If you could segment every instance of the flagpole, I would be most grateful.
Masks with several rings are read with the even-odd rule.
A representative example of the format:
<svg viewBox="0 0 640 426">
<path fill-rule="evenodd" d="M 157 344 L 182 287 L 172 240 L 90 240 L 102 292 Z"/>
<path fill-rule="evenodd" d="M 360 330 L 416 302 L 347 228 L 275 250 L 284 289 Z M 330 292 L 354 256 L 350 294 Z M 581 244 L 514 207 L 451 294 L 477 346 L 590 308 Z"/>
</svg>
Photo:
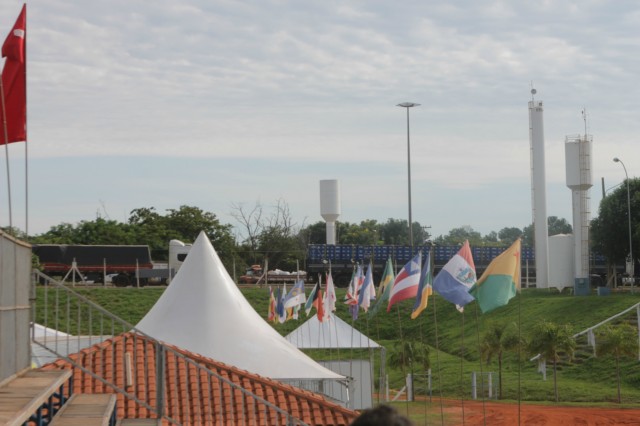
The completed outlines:
<svg viewBox="0 0 640 426">
<path fill-rule="evenodd" d="M 6 171 L 7 175 L 8 205 L 9 225 L 10 233 L 13 233 L 12 210 L 12 200 L 11 191 L 10 174 L 9 153 L 8 148 L 9 142 L 7 122 L 6 115 L 6 108 L 3 82 L 0 73 L 0 95 L 2 107 L 3 118 L 3 131 L 5 150 Z"/>
<path fill-rule="evenodd" d="M 27 72 L 27 21 L 26 2 L 24 5 L 24 27 L 25 25 L 24 34 L 24 70 L 25 92 L 24 96 L 25 102 L 25 235 L 29 237 L 29 204 L 28 165 L 28 134 L 27 130 L 28 118 L 26 105 L 27 95 L 27 86 L 26 82 Z"/>
<path fill-rule="evenodd" d="M 486 426 L 486 408 L 484 392 L 484 381 L 482 365 L 482 356 L 480 340 L 479 329 L 478 305 L 476 301 L 475 306 L 476 330 L 478 349 L 480 356 L 480 381 L 482 398 L 483 416 L 483 424 Z"/>
<path fill-rule="evenodd" d="M 432 292 L 433 296 L 433 305 L 434 317 L 435 329 L 436 351 L 436 359 L 438 375 L 439 387 L 440 401 L 440 405 L 441 419 L 443 425 L 444 423 L 443 398 L 442 389 L 443 385 L 442 384 L 442 379 L 439 358 L 439 343 L 437 322 L 437 318 L 436 297 L 435 292 L 436 291 Z"/>
<path fill-rule="evenodd" d="M 403 375 L 403 377 L 406 381 L 406 371 L 404 366 L 404 362 L 406 358 L 404 339 L 402 331 L 402 325 L 400 313 L 399 306 L 400 305 L 396 304 L 397 315 L 399 327 L 400 336 L 402 352 L 402 360 L 401 364 Z M 409 416 L 409 401 L 408 388 L 407 390 L 407 395 L 405 407 L 406 407 L 406 415 Z"/>
<path fill-rule="evenodd" d="M 463 426 L 464 426 L 465 422 L 464 399 L 464 384 L 463 386 L 464 380 L 464 338 L 465 332 L 464 325 L 465 313 L 464 315 L 464 308 L 461 313 L 462 317 L 461 322 L 462 320 L 461 347 L 461 357 L 460 355 L 461 363 L 460 388 L 461 405 L 462 421 Z"/>
<path fill-rule="evenodd" d="M 520 281 L 518 296 L 518 425 L 522 424 L 521 423 L 521 366 L 522 362 L 521 353 L 521 300 L 522 295 L 521 294 L 522 290 Z M 517 265 L 520 269 L 521 264 Z M 519 277 L 521 279 L 521 273 Z"/>
</svg>

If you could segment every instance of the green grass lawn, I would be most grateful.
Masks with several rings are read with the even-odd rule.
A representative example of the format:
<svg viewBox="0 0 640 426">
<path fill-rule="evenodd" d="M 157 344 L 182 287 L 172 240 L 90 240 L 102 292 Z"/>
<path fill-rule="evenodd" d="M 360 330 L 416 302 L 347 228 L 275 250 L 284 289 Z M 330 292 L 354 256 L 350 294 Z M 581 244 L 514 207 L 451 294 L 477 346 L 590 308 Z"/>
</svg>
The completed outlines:
<svg viewBox="0 0 640 426">
<path fill-rule="evenodd" d="M 498 366 L 495 361 L 488 365 L 479 363 L 479 340 L 488 324 L 493 321 L 509 321 L 520 325 L 520 332 L 524 337 L 533 324 L 542 319 L 570 325 L 576 333 L 640 302 L 640 294 L 613 294 L 607 297 L 562 295 L 550 291 L 526 289 L 507 305 L 487 314 L 480 313 L 474 303 L 468 305 L 462 315 L 453 306 L 439 297 L 430 300 L 428 309 L 416 320 L 409 319 L 412 301 L 405 301 L 388 313 L 384 309 L 370 320 L 362 312 L 356 322 L 352 320 L 345 305 L 339 302 L 337 315 L 385 347 L 388 355 L 403 341 L 419 341 L 429 345 L 433 395 L 451 398 L 471 398 L 471 372 L 494 372 L 493 380 L 497 381 Z M 584 338 L 579 341 L 581 356 L 573 361 L 561 363 L 558 373 L 559 396 L 562 402 L 585 403 L 612 403 L 617 397 L 614 360 L 609 358 L 593 358 Z M 529 360 L 532 354 L 523 354 L 519 363 L 517 354 L 508 353 L 505 357 L 503 368 L 503 399 L 530 401 L 553 401 L 553 375 L 551 363 L 547 363 L 547 381 L 537 371 L 537 363 Z M 93 288 L 75 287 L 79 293 L 128 322 L 135 325 L 148 311 L 164 291 L 165 287 L 131 288 Z M 640 406 L 640 364 L 637 359 L 624 359 L 621 364 L 623 405 L 636 407 Z M 263 288 L 248 288 L 241 291 L 260 316 L 266 319 L 268 306 L 268 291 Z M 386 368 L 391 388 L 397 390 L 403 386 L 405 373 L 411 370 L 419 375 L 425 369 L 420 365 L 415 365 L 410 369 Z M 308 319 L 302 312 L 300 319 L 272 326 L 284 336 Z M 311 354 L 317 357 L 338 359 L 349 356 L 345 350 Z M 42 288 L 37 288 L 38 321 L 42 321 L 44 304 Z M 635 310 L 621 320 L 637 323 Z M 338 301 L 342 299 L 345 290 L 339 290 Z M 375 364 L 380 363 L 377 354 L 373 357 Z M 53 303 L 50 296 L 47 305 Z"/>
</svg>

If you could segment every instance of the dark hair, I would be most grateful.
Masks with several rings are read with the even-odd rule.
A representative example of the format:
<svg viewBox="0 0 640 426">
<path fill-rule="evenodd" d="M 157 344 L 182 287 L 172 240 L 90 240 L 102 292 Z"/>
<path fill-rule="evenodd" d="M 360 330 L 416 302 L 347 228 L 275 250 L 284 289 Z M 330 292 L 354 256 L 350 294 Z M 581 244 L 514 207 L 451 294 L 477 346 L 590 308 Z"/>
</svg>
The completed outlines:
<svg viewBox="0 0 640 426">
<path fill-rule="evenodd" d="M 412 426 L 412 422 L 407 418 L 398 413 L 396 409 L 390 406 L 384 405 L 378 405 L 380 406 L 363 411 L 351 424 L 351 426 Z"/>
</svg>

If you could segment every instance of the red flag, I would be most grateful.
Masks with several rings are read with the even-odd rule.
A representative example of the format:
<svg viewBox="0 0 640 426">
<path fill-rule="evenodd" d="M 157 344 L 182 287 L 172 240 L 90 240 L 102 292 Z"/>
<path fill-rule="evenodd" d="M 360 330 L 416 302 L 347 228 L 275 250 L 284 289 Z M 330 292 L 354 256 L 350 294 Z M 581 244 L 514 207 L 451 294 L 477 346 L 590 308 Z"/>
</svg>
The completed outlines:
<svg viewBox="0 0 640 426">
<path fill-rule="evenodd" d="M 313 306 L 315 306 L 316 307 L 318 320 L 319 322 L 323 322 L 324 316 L 324 305 L 323 294 L 321 289 L 319 289 L 317 293 L 316 299 L 313 302 Z"/>
<path fill-rule="evenodd" d="M 4 98 L 0 104 L 0 110 L 2 122 L 0 137 L 0 145 L 13 142 L 26 141 L 26 3 L 22 9 L 18 18 L 2 47 L 2 57 L 6 58 L 2 74 L 2 93 Z M 6 129 L 3 127 L 6 122 Z"/>
</svg>

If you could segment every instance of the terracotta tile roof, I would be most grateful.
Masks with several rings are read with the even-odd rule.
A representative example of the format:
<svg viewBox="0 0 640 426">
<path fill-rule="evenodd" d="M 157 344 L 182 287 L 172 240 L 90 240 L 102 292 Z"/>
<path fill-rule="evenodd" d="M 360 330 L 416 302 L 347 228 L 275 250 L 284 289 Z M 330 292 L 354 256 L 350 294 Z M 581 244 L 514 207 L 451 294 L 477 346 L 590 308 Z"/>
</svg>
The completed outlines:
<svg viewBox="0 0 640 426">
<path fill-rule="evenodd" d="M 214 376 L 210 376 L 203 370 L 171 351 L 165 351 L 166 395 L 164 401 L 167 415 L 185 424 L 285 424 L 286 418 L 247 395 Z M 125 333 L 68 356 L 84 368 L 97 374 L 155 408 L 158 388 L 156 381 L 156 346 L 153 341 L 134 333 Z M 359 414 L 330 401 L 321 395 L 251 373 L 176 347 L 168 346 L 178 353 L 259 397 L 272 403 L 296 418 L 310 425 L 347 425 Z M 73 377 L 74 393 L 114 393 L 111 388 L 76 366 Z M 156 415 L 141 404 L 118 393 L 117 418 L 152 418 Z M 42 367 L 45 369 L 56 369 L 73 368 L 69 362 L 61 359 Z"/>
</svg>

